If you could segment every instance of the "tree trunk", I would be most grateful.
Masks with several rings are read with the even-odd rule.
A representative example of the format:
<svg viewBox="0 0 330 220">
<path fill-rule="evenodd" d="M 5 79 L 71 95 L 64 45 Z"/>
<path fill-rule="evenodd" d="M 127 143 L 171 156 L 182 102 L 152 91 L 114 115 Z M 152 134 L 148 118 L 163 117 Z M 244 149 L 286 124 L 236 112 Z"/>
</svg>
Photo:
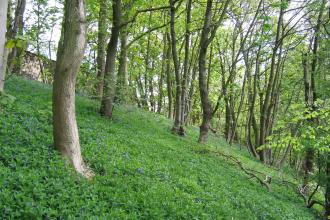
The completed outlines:
<svg viewBox="0 0 330 220">
<path fill-rule="evenodd" d="M 150 97 L 150 103 L 151 111 L 154 112 L 156 111 L 155 98 L 154 93 L 153 78 L 153 74 L 154 73 L 150 72 L 150 76 L 148 78 L 149 89 Z M 154 61 L 152 61 L 151 68 L 152 71 L 154 68 Z"/>
<path fill-rule="evenodd" d="M 274 92 L 274 87 L 276 83 L 277 75 L 278 75 L 276 70 L 277 68 L 278 62 L 276 62 L 276 58 L 281 56 L 281 54 L 278 54 L 278 50 L 281 46 L 283 42 L 280 38 L 281 37 L 284 11 L 284 7 L 280 7 L 279 16 L 277 21 L 277 25 L 275 42 L 272 51 L 270 71 L 268 82 L 266 88 L 265 96 L 264 101 L 261 106 L 260 117 L 260 135 L 259 146 L 264 145 L 269 132 L 270 113 L 272 109 L 273 104 L 270 102 L 273 98 Z M 267 163 L 269 158 L 268 158 L 264 149 L 259 152 L 261 162 Z M 281 0 L 281 4 L 282 2 L 284 0 Z"/>
<path fill-rule="evenodd" d="M 181 82 L 180 65 L 177 50 L 177 42 L 175 28 L 175 5 L 174 7 L 175 1 L 173 0 L 169 0 L 170 4 L 170 32 L 171 40 L 172 56 L 174 65 L 175 79 L 176 88 L 175 95 L 175 107 L 174 124 L 172 128 L 172 132 L 179 135 L 183 135 L 185 134 L 181 118 L 181 90 L 182 90 L 181 86 Z"/>
<path fill-rule="evenodd" d="M 17 35 L 23 35 L 23 31 L 24 25 L 23 18 L 26 4 L 26 0 L 19 0 L 15 3 L 17 4 L 16 7 L 15 12 L 14 23 L 12 28 L 9 32 L 9 36 L 8 38 L 12 39 L 16 39 L 17 37 Z M 14 47 L 10 53 L 9 54 L 7 63 L 9 71 L 10 71 L 13 69 L 14 61 L 16 58 L 19 58 L 21 51 L 22 53 L 22 48 L 20 48 Z M 15 66 L 18 68 L 15 68 L 18 73 L 20 68 L 18 63 L 18 65 Z"/>
<path fill-rule="evenodd" d="M 207 83 L 206 76 L 207 78 L 206 71 L 206 57 L 208 45 L 208 37 L 210 30 L 211 21 L 212 15 L 212 0 L 208 0 L 206 8 L 203 27 L 200 41 L 199 62 L 199 87 L 203 113 L 202 123 L 200 127 L 200 131 L 198 143 L 202 143 L 206 142 L 208 136 L 208 132 L 212 115 L 212 107 L 208 95 Z"/>
<path fill-rule="evenodd" d="M 126 29 L 122 29 L 120 34 L 120 38 L 121 48 L 119 58 L 118 77 L 116 97 L 117 97 L 119 102 L 126 103 L 129 101 L 128 90 L 127 92 L 128 87 L 128 83 L 127 64 L 127 33 Z"/>
<path fill-rule="evenodd" d="M 167 91 L 168 101 L 168 118 L 171 119 L 172 119 L 173 100 L 172 97 L 172 88 L 171 71 L 171 61 L 170 63 L 171 57 L 171 52 L 170 37 L 168 33 L 167 32 L 167 36 L 166 41 L 168 42 L 168 46 L 166 54 L 166 72 L 165 70 L 166 76 Z"/>
<path fill-rule="evenodd" d="M 224 1 L 221 14 L 217 23 L 212 25 L 212 29 L 211 30 L 212 12 L 212 6 L 213 0 L 208 0 L 206 5 L 206 9 L 204 18 L 204 22 L 200 40 L 200 46 L 198 62 L 199 66 L 199 85 L 200 95 L 203 113 L 202 123 L 200 127 L 200 131 L 199 138 L 198 142 L 202 143 L 206 142 L 208 135 L 208 131 L 210 127 L 210 123 L 212 118 L 213 111 L 209 97 L 207 86 L 206 61 L 206 56 L 208 47 L 214 38 L 217 30 L 223 20 L 229 4 L 230 0 Z"/>
<path fill-rule="evenodd" d="M 63 156 L 69 160 L 76 170 L 76 171 L 86 177 L 91 177 L 93 174 L 84 163 L 82 157 L 80 147 L 78 129 L 75 114 L 75 89 L 76 77 L 78 73 L 81 62 L 83 58 L 86 42 L 86 26 L 84 2 L 83 0 L 72 1 L 70 0 L 65 0 L 65 11 L 61 39 L 59 43 L 57 57 L 53 87 L 53 131 L 55 147 L 60 151 Z"/>
<path fill-rule="evenodd" d="M 327 219 L 329 219 L 330 213 L 330 156 L 329 152 L 327 156 L 326 169 L 326 178 L 325 201 L 325 215 Z"/>
<path fill-rule="evenodd" d="M 103 116 L 110 118 L 112 117 L 113 108 L 116 86 L 116 82 L 115 65 L 117 49 L 118 42 L 120 30 L 121 16 L 121 0 L 113 0 L 112 6 L 113 12 L 113 24 L 111 33 L 111 37 L 108 45 L 105 69 L 104 84 L 103 90 L 104 90 L 102 99 L 101 103 L 100 114 Z"/>
<path fill-rule="evenodd" d="M 7 57 L 7 49 L 5 48 L 6 38 L 6 28 L 8 0 L 1 0 L 0 3 L 0 92 L 3 92 L 4 90 L 4 83 L 6 71 Z"/>
<path fill-rule="evenodd" d="M 163 94 L 163 89 L 164 75 L 166 63 L 167 55 L 166 56 L 167 50 L 167 45 L 166 34 L 166 30 L 163 36 L 163 48 L 162 63 L 160 77 L 158 85 L 158 98 L 157 109 L 157 113 L 160 114 L 162 110 Z"/>
<path fill-rule="evenodd" d="M 307 54 L 303 54 L 302 62 L 304 73 L 305 98 L 305 104 L 311 113 L 316 110 L 315 103 L 317 99 L 317 94 L 315 82 L 318 61 L 317 56 L 318 54 L 319 34 L 322 22 L 322 17 L 326 2 L 327 1 L 323 0 L 321 3 L 316 26 L 315 28 L 313 45 L 312 50 L 312 57 L 311 70 L 309 74 Z M 312 173 L 313 168 L 314 154 L 314 150 L 311 146 L 306 149 L 306 153 L 304 163 L 304 185 L 307 185 L 309 181 L 309 175 L 311 171 Z M 313 118 L 311 121 L 317 122 Z"/>
<path fill-rule="evenodd" d="M 98 25 L 98 35 L 97 56 L 97 75 L 96 90 L 96 94 L 99 99 L 101 99 L 103 95 L 103 84 L 105 68 L 106 43 L 107 23 L 107 7 L 106 0 L 99 0 L 100 8 L 99 12 Z"/>
<path fill-rule="evenodd" d="M 187 2 L 186 9 L 187 11 L 186 16 L 186 20 L 185 29 L 186 27 L 185 34 L 185 44 L 184 48 L 185 52 L 184 58 L 182 83 L 181 85 L 182 89 L 181 94 L 181 116 L 180 120 L 181 120 L 182 127 L 184 126 L 188 108 L 187 109 L 188 104 L 187 95 L 188 79 L 189 71 L 189 58 L 190 52 L 189 54 L 190 46 L 190 32 L 191 16 L 192 0 L 188 0 Z"/>
</svg>

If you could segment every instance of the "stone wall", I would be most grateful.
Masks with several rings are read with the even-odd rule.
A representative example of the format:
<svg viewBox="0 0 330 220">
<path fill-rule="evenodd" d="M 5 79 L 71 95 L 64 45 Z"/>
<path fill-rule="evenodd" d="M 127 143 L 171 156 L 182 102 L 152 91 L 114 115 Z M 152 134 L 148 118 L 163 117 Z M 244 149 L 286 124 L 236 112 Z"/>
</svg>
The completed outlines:
<svg viewBox="0 0 330 220">
<path fill-rule="evenodd" d="M 27 51 L 26 50 L 22 63 L 19 75 L 21 75 L 28 78 L 32 80 L 35 80 L 45 82 L 45 75 L 48 71 L 48 74 L 53 74 L 56 62 L 52 60 L 50 60 L 44 57 L 38 57 L 38 55 L 34 53 Z"/>
</svg>

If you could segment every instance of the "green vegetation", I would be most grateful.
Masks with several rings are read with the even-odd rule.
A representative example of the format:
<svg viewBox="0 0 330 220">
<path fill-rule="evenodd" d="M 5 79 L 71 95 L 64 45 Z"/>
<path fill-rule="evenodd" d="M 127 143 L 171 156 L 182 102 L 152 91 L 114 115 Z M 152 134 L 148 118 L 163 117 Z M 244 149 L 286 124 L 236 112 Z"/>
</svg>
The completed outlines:
<svg viewBox="0 0 330 220">
<path fill-rule="evenodd" d="M 90 181 L 78 175 L 70 165 L 65 164 L 58 152 L 53 149 L 51 113 L 51 88 L 42 84 L 13 77 L 6 82 L 6 92 L 16 97 L 15 102 L 0 112 L 0 193 L 0 212 L 3 219 L 70 219 L 74 218 L 89 219 L 218 219 L 314 219 L 316 214 L 304 207 L 303 201 L 291 187 L 280 182 L 282 175 L 287 180 L 295 181 L 290 176 L 273 170 L 252 159 L 246 152 L 235 147 L 230 147 L 218 137 L 211 136 L 207 146 L 197 144 L 198 128 L 188 127 L 186 137 L 180 137 L 170 133 L 172 122 L 158 114 L 145 112 L 134 107 L 116 106 L 112 120 L 102 118 L 97 112 L 99 106 L 98 102 L 82 97 L 77 97 L 77 116 L 83 157 L 97 175 Z M 254 179 L 250 179 L 238 168 L 223 158 L 210 153 L 210 149 L 224 153 L 229 152 L 243 162 L 244 166 L 273 176 L 270 192 Z"/>
</svg>

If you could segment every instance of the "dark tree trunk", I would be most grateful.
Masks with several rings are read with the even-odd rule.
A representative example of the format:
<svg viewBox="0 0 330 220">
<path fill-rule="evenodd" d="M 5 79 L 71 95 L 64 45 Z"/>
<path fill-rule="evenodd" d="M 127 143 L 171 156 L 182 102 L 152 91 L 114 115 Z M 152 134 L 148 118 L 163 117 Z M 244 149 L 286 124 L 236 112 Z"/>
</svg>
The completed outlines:
<svg viewBox="0 0 330 220">
<path fill-rule="evenodd" d="M 53 131 L 55 147 L 60 151 L 63 156 L 69 160 L 78 173 L 90 178 L 93 174 L 84 163 L 81 154 L 78 130 L 75 114 L 75 91 L 76 77 L 78 73 L 81 62 L 83 58 L 86 42 L 86 31 L 85 8 L 83 0 L 72 1 L 70 0 L 65 0 L 65 12 L 61 39 L 59 43 L 57 57 L 53 87 Z"/>
<path fill-rule="evenodd" d="M 115 65 L 117 49 L 118 42 L 120 30 L 121 16 L 121 0 L 113 0 L 112 6 L 113 12 L 113 25 L 111 33 L 111 37 L 108 45 L 107 52 L 106 62 L 105 67 L 104 86 L 104 90 L 102 99 L 101 103 L 100 114 L 103 116 L 110 118 L 112 117 L 113 107 L 116 88 L 116 82 Z"/>
<path fill-rule="evenodd" d="M 199 87 L 203 113 L 202 123 L 200 127 L 200 133 L 198 142 L 202 143 L 206 142 L 208 135 L 208 131 L 210 127 L 210 123 L 212 115 L 212 107 L 208 95 L 207 83 L 206 78 L 207 77 L 206 72 L 206 57 L 208 45 L 208 36 L 210 31 L 210 27 L 212 15 L 212 0 L 208 0 L 207 2 L 203 28 L 200 41 L 200 48 L 198 61 L 199 65 Z"/>
<path fill-rule="evenodd" d="M 174 63 L 175 81 L 176 88 L 175 95 L 175 107 L 174 124 L 172 128 L 172 132 L 179 135 L 184 135 L 184 131 L 183 124 L 181 118 L 181 112 L 182 108 L 181 101 L 181 90 L 182 92 L 181 82 L 180 65 L 177 50 L 177 42 L 175 28 L 175 5 L 174 7 L 175 1 L 173 0 L 169 0 L 170 4 L 170 28 L 171 44 L 173 63 Z"/>
<path fill-rule="evenodd" d="M 206 5 L 206 9 L 204 18 L 204 22 L 201 36 L 200 41 L 200 46 L 198 62 L 199 66 L 199 87 L 202 107 L 203 113 L 202 123 L 200 127 L 200 131 L 199 138 L 198 142 L 202 143 L 206 142 L 208 135 L 208 131 L 209 129 L 213 111 L 209 97 L 207 86 L 206 62 L 206 58 L 207 50 L 209 45 L 212 41 L 215 36 L 217 29 L 221 23 L 224 18 L 228 5 L 230 1 L 228 0 L 224 3 L 223 9 L 217 24 L 213 25 L 213 27 L 211 30 L 212 12 L 212 6 L 213 0 L 208 0 Z"/>
</svg>

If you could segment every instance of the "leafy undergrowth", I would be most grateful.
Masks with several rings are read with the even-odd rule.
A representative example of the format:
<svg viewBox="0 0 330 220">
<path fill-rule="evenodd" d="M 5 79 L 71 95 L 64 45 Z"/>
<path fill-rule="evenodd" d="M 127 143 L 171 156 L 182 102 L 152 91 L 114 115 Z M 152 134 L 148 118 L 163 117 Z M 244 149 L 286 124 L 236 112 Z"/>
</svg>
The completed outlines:
<svg viewBox="0 0 330 220">
<path fill-rule="evenodd" d="M 90 182 L 76 174 L 61 158 L 53 148 L 51 120 L 51 90 L 48 86 L 18 78 L 12 78 L 6 84 L 8 93 L 16 97 L 14 104 L 0 112 L 0 211 L 1 219 L 69 219 L 73 218 L 86 219 L 92 218 L 105 219 L 300 219 L 315 219 L 315 214 L 303 207 L 303 202 L 292 189 L 284 184 L 271 184 L 271 193 L 254 179 L 249 179 L 241 170 L 224 159 L 208 152 L 217 151 L 233 155 L 241 160 L 245 166 L 271 175 L 275 178 L 290 177 L 289 175 L 279 173 L 249 158 L 247 153 L 236 148 L 227 146 L 221 138 L 211 137 L 208 147 L 196 144 L 198 132 L 196 128 L 189 128 L 187 137 L 181 138 L 170 133 L 171 122 L 164 117 L 131 107 L 116 107 L 113 120 L 104 119 L 97 114 L 98 102 L 77 96 L 77 117 L 83 154 L 84 158 L 97 175 Z"/>
</svg>

